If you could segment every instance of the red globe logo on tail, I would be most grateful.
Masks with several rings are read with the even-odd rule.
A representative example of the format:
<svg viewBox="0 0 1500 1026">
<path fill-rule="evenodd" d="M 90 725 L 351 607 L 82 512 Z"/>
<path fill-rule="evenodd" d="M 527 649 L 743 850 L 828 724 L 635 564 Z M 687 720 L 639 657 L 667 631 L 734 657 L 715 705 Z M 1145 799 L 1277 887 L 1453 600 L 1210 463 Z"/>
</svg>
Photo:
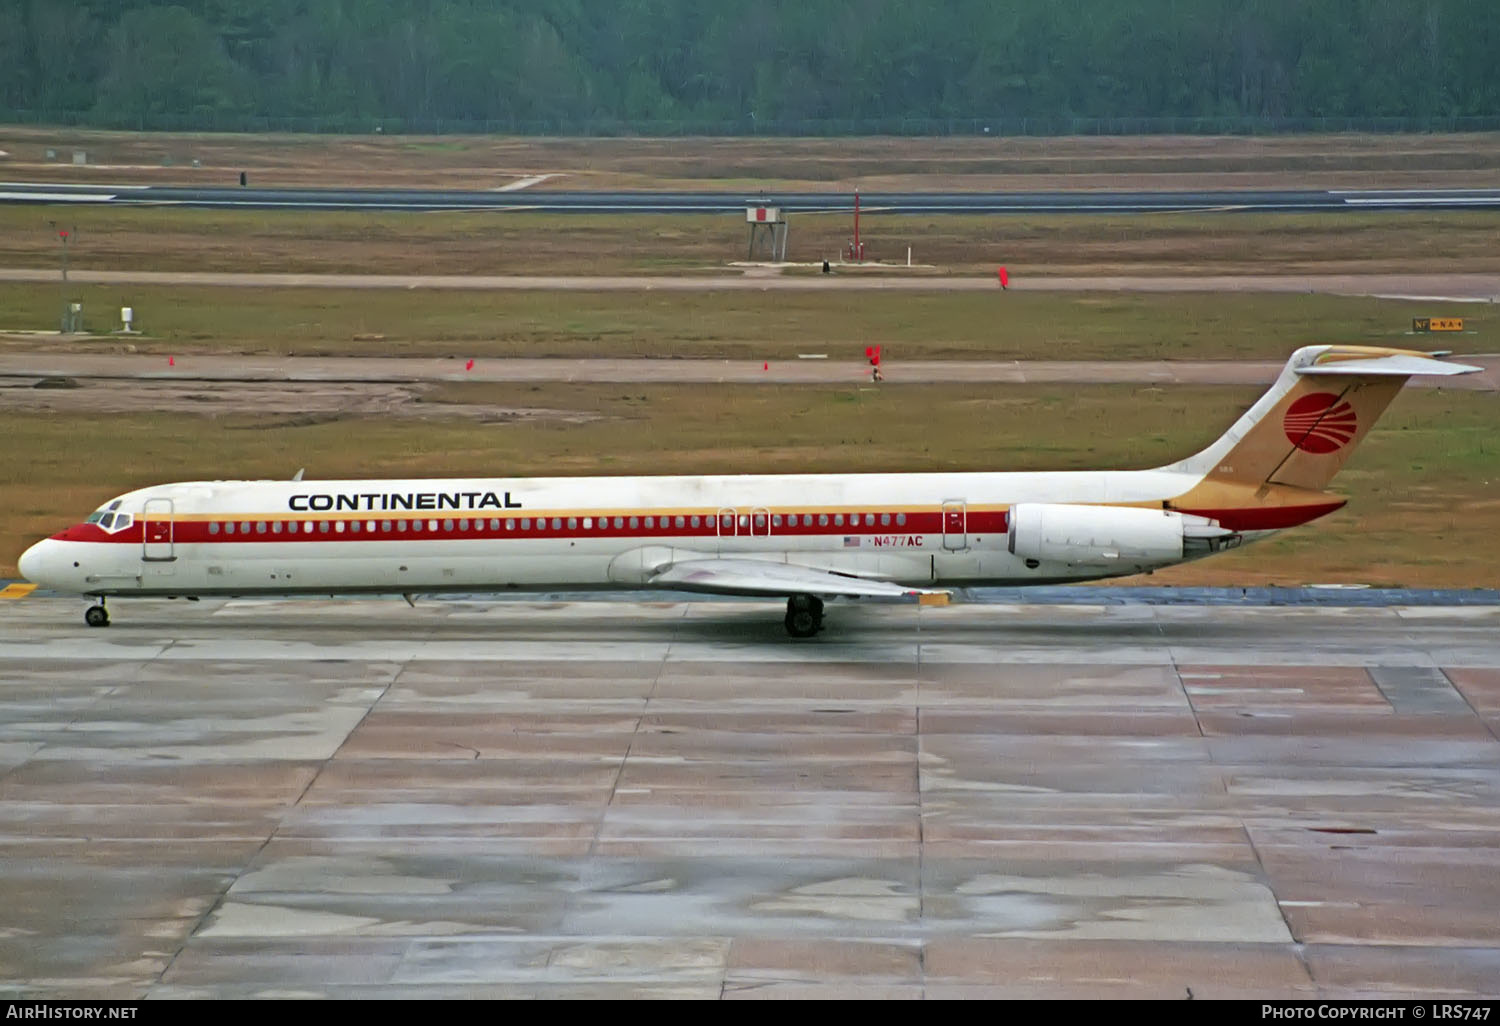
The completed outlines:
<svg viewBox="0 0 1500 1026">
<path fill-rule="evenodd" d="M 1288 440 L 1301 450 L 1315 454 L 1328 454 L 1336 451 L 1351 441 L 1357 431 L 1357 418 L 1353 405 L 1330 393 L 1313 393 L 1301 397 L 1292 403 L 1285 414 L 1283 425 Z"/>
</svg>

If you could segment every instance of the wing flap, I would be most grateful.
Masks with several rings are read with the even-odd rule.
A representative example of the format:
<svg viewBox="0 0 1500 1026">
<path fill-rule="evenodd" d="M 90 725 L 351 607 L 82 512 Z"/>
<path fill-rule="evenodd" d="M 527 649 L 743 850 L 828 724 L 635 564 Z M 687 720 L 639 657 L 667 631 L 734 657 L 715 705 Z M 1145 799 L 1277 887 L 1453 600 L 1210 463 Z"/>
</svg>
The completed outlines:
<svg viewBox="0 0 1500 1026">
<path fill-rule="evenodd" d="M 647 581 L 650 586 L 727 594 L 788 596 L 794 594 L 808 594 L 827 597 L 900 597 L 946 593 L 846 575 L 799 565 L 758 560 L 714 558 L 682 561 L 663 568 L 650 576 Z"/>
</svg>

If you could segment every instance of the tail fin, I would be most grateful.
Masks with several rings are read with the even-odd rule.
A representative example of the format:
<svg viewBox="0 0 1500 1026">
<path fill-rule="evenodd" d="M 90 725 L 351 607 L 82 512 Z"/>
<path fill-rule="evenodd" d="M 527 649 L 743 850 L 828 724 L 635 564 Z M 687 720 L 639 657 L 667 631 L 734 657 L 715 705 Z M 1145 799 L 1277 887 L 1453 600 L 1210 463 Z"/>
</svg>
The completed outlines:
<svg viewBox="0 0 1500 1026">
<path fill-rule="evenodd" d="M 1202 452 L 1163 469 L 1201 477 L 1202 481 L 1258 487 L 1276 485 L 1317 491 L 1326 486 L 1412 374 L 1459 375 L 1482 369 L 1439 361 L 1424 353 L 1397 349 L 1351 346 L 1311 346 L 1295 351 L 1272 387 L 1224 435 Z"/>
</svg>

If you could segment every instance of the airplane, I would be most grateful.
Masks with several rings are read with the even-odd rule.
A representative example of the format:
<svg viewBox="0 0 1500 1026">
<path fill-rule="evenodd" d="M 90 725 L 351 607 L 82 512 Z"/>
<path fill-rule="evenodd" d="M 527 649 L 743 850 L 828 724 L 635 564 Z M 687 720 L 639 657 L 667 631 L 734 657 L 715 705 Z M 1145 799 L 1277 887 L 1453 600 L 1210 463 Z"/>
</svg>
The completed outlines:
<svg viewBox="0 0 1500 1026">
<path fill-rule="evenodd" d="M 785 597 L 785 629 L 795 638 L 813 638 L 823 627 L 825 598 L 906 598 L 941 605 L 954 587 L 1078 582 L 1147 572 L 1232 549 L 1342 508 L 1346 499 L 1323 490 L 1411 375 L 1460 375 L 1480 370 L 1407 349 L 1320 344 L 1296 349 L 1270 389 L 1213 444 L 1184 460 L 1147 470 L 380 480 L 210 481 L 163 484 L 121 494 L 80 522 L 28 548 L 18 561 L 22 575 L 42 587 L 97 598 L 84 615 L 89 627 L 108 626 L 107 598 L 382 593 L 413 599 L 422 593 L 624 588 Z"/>
</svg>

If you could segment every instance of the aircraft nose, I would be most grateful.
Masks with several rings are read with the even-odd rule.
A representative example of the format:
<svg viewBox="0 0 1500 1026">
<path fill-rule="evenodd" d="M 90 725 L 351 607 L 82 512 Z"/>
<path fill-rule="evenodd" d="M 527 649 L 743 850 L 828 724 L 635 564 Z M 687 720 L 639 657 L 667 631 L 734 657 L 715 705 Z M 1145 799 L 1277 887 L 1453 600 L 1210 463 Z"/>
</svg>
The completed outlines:
<svg viewBox="0 0 1500 1026">
<path fill-rule="evenodd" d="M 53 556 L 57 543 L 50 539 L 45 539 L 24 550 L 18 561 L 18 568 L 22 577 L 36 584 L 45 585 L 50 575 L 49 569 L 54 562 Z"/>
</svg>

